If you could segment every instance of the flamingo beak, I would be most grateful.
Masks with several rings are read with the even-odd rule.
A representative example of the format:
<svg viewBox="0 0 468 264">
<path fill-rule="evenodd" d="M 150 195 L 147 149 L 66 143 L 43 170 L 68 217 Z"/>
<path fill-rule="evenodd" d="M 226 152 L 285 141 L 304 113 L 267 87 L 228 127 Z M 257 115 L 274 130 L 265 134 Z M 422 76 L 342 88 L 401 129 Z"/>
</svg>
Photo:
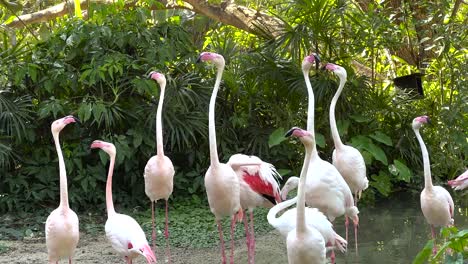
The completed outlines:
<svg viewBox="0 0 468 264">
<path fill-rule="evenodd" d="M 80 120 L 77 118 L 71 115 L 64 117 L 63 122 L 66 124 L 74 123 L 76 122 L 80 123 Z"/>
<path fill-rule="evenodd" d="M 284 136 L 285 137 L 290 137 L 293 133 L 295 130 L 300 129 L 298 127 L 294 127 L 292 128 L 288 131 L 286 133 Z"/>
<path fill-rule="evenodd" d="M 90 147 L 91 149 L 100 148 L 101 148 L 103 144 L 102 145 L 102 141 L 96 140 L 94 141 L 93 141 Z"/>
<path fill-rule="evenodd" d="M 151 249 L 149 245 L 146 245 L 142 247 L 138 252 L 146 258 L 148 264 L 155 263 L 157 263 L 156 257 L 152 250 Z"/>
<path fill-rule="evenodd" d="M 321 62 L 320 57 L 319 55 L 314 53 L 313 55 L 315 59 L 316 69 L 317 70 L 319 69 L 320 63 Z"/>
</svg>

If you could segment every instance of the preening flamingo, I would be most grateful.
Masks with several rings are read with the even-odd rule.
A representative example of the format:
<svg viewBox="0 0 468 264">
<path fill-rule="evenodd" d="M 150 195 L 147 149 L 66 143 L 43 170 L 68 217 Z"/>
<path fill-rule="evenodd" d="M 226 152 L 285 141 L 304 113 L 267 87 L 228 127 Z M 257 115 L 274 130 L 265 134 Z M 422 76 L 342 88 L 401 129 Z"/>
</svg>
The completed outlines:
<svg viewBox="0 0 468 264">
<path fill-rule="evenodd" d="M 239 217 L 242 217 L 243 212 L 240 203 L 240 193 L 239 180 L 233 168 L 229 165 L 219 161 L 217 149 L 215 125 L 215 105 L 217 93 L 219 88 L 225 64 L 224 57 L 216 53 L 206 52 L 202 52 L 197 61 L 203 61 L 212 62 L 217 69 L 217 76 L 210 100 L 209 109 L 209 138 L 210 160 L 210 166 L 205 175 L 204 181 L 209 204 L 211 211 L 215 216 L 218 228 L 219 236 L 221 245 L 222 263 L 226 263 L 226 259 L 223 236 L 222 227 L 220 220 L 228 215 L 231 219 L 231 253 L 230 262 L 233 263 L 234 245 L 233 237 L 236 217 L 236 213 L 240 213 Z"/>
<path fill-rule="evenodd" d="M 318 230 L 324 238 L 327 246 L 331 246 L 330 250 L 335 247 L 339 249 L 342 253 L 346 251 L 347 245 L 347 241 L 335 232 L 331 223 L 322 212 L 315 208 L 305 207 L 306 223 L 310 228 L 314 228 Z M 297 196 L 291 199 L 281 202 L 270 209 L 267 215 L 267 219 L 270 225 L 280 232 L 280 234 L 286 238 L 289 232 L 295 228 L 296 228 L 296 224 L 297 208 L 291 208 L 278 217 L 275 216 L 280 212 L 297 203 Z M 332 250 L 331 261 L 333 264 L 335 260 L 334 253 Z"/>
<path fill-rule="evenodd" d="M 318 154 L 316 146 L 312 150 L 311 163 L 309 167 L 309 172 L 315 176 L 307 178 L 306 187 L 306 205 L 317 208 L 327 216 L 329 220 L 333 222 L 335 218 L 345 214 L 346 236 L 348 242 L 348 217 L 352 219 L 354 224 L 355 238 L 355 245 L 357 251 L 357 228 L 359 221 L 358 215 L 359 211 L 354 204 L 354 199 L 349 187 L 337 169 L 330 163 L 321 159 Z M 302 69 L 308 93 L 308 108 L 307 129 L 315 139 L 314 120 L 314 95 L 309 77 L 309 71 L 313 63 L 318 63 L 319 59 L 317 55 L 313 54 L 305 57 L 302 63 Z M 298 186 L 299 179 L 296 177 L 290 177 L 281 190 L 282 199 L 285 200 L 288 192 Z"/>
<path fill-rule="evenodd" d="M 161 91 L 156 114 L 156 130 L 157 154 L 149 159 L 145 167 L 144 175 L 145 183 L 145 192 L 151 201 L 152 219 L 152 233 L 153 249 L 156 249 L 155 245 L 156 237 L 155 227 L 154 204 L 160 199 L 165 199 L 165 233 L 166 243 L 168 247 L 168 254 L 167 252 L 169 263 L 170 261 L 170 248 L 168 238 L 169 238 L 168 225 L 168 200 L 173 190 L 173 179 L 175 171 L 172 162 L 168 157 L 164 155 L 163 145 L 162 124 L 162 110 L 166 84 L 166 79 L 164 75 L 154 71 L 149 74 L 149 77 L 156 81 L 160 86 Z"/>
<path fill-rule="evenodd" d="M 65 164 L 59 140 L 59 134 L 64 127 L 69 124 L 77 121 L 78 120 L 74 117 L 70 115 L 54 121 L 51 125 L 51 129 L 58 157 L 59 163 L 60 189 L 60 204 L 47 218 L 45 227 L 46 243 L 48 251 L 48 257 L 49 263 L 58 263 L 59 260 L 63 258 L 68 258 L 70 264 L 72 263 L 72 259 L 79 240 L 79 221 L 76 214 L 69 206 L 68 199 L 67 180 Z"/>
<path fill-rule="evenodd" d="M 462 190 L 468 187 L 468 170 L 466 170 L 466 171 L 455 179 L 453 180 L 448 181 L 448 184 L 455 190 Z"/>
<path fill-rule="evenodd" d="M 156 263 L 156 257 L 148 244 L 145 234 L 139 224 L 131 217 L 127 215 L 116 213 L 113 203 L 112 194 L 112 180 L 116 154 L 116 148 L 112 143 L 96 140 L 91 145 L 91 149 L 99 148 L 106 152 L 110 157 L 110 163 L 106 186 L 106 205 L 108 217 L 105 226 L 106 235 L 113 248 L 126 260 L 127 264 L 131 264 L 133 259 L 141 255 L 145 257 L 148 263 Z"/>
<path fill-rule="evenodd" d="M 315 140 L 313 136 L 310 132 L 294 127 L 286 133 L 286 136 L 293 136 L 298 137 L 303 144 L 306 150 L 303 166 L 301 171 L 297 197 L 296 223 L 296 227 L 288 233 L 286 242 L 287 246 L 288 262 L 290 264 L 295 264 L 314 263 L 318 264 L 325 263 L 326 251 L 325 239 L 319 231 L 306 224 L 305 203 L 305 190 L 309 167 L 311 162 L 312 150 L 315 146 Z"/>
<path fill-rule="evenodd" d="M 255 263 L 255 244 L 253 212 L 255 208 L 260 206 L 270 208 L 277 203 L 281 202 L 279 185 L 277 181 L 280 176 L 272 164 L 264 162 L 256 156 L 249 156 L 241 154 L 236 154 L 231 156 L 227 164 L 231 166 L 239 178 L 240 186 L 240 201 L 241 207 L 248 210 L 250 217 L 250 224 L 249 226 L 246 214 L 244 218 L 244 223 L 247 241 L 248 257 L 248 263 Z M 258 164 L 259 165 L 249 166 L 243 166 L 243 164 L 250 164 Z"/>
<path fill-rule="evenodd" d="M 420 196 L 421 208 L 424 216 L 431 227 L 432 238 L 435 240 L 436 235 L 433 227 L 453 225 L 454 205 L 453 199 L 447 190 L 440 186 L 434 186 L 432 183 L 429 157 L 427 149 L 419 131 L 423 124 L 427 124 L 430 120 L 428 116 L 420 116 L 413 119 L 412 126 L 421 148 L 423 159 L 424 174 L 425 184 Z M 435 254 L 437 250 L 434 242 L 433 254 Z"/>
<path fill-rule="evenodd" d="M 340 138 L 336 123 L 335 114 L 335 109 L 337 101 L 343 89 L 347 79 L 347 72 L 343 67 L 330 63 L 329 62 L 324 68 L 333 72 L 338 76 L 340 81 L 339 86 L 331 102 L 329 113 L 329 117 L 332 135 L 335 147 L 335 149 L 332 154 L 333 164 L 338 170 L 345 180 L 354 196 L 354 202 L 356 204 L 361 195 L 362 191 L 368 188 L 368 180 L 366 176 L 366 166 L 362 154 L 355 148 L 351 146 L 343 144 Z"/>
</svg>

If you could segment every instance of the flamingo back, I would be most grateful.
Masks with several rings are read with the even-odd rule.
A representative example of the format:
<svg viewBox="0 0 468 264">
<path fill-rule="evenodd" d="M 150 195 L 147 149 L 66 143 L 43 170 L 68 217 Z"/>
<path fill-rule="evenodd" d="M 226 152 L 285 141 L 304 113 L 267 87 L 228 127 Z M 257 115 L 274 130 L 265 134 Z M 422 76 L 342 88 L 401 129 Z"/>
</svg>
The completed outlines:
<svg viewBox="0 0 468 264">
<path fill-rule="evenodd" d="M 420 199 L 421 201 L 421 208 L 424 216 L 429 224 L 436 226 L 447 226 L 453 224 L 454 205 L 453 200 L 447 190 L 440 186 L 433 186 L 431 190 L 425 188 L 421 193 Z"/>
<path fill-rule="evenodd" d="M 306 263 L 311 264 L 321 264 L 325 263 L 326 256 L 326 252 L 325 241 L 319 231 L 313 228 L 306 227 L 306 232 L 302 234 L 297 234 L 295 229 L 289 232 L 287 238 L 287 244 L 288 264 L 302 264 Z"/>
<path fill-rule="evenodd" d="M 155 155 L 149 159 L 145 167 L 144 173 L 145 187 L 145 191 L 146 195 L 150 198 L 150 200 L 155 202 L 160 199 L 164 199 L 167 200 L 172 193 L 173 189 L 173 179 L 175 172 L 173 165 L 170 159 L 166 156 L 162 156 Z"/>
<path fill-rule="evenodd" d="M 368 180 L 366 176 L 366 168 L 364 159 L 360 152 L 355 148 L 351 146 L 345 145 L 339 149 L 335 149 L 333 152 L 333 164 L 337 169 L 344 179 L 348 185 L 352 193 L 358 193 L 363 191 L 368 188 Z"/>
</svg>

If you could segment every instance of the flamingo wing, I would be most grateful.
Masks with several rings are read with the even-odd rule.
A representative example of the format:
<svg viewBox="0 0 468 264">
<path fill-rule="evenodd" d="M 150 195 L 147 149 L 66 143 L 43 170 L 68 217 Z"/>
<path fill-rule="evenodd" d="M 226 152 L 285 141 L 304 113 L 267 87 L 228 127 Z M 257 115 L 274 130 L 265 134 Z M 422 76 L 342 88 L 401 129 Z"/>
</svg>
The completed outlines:
<svg viewBox="0 0 468 264">
<path fill-rule="evenodd" d="M 456 190 L 461 190 L 467 187 L 468 187 L 468 170 L 466 171 L 455 179 L 453 180 L 448 181 L 448 184 L 453 188 Z"/>
</svg>

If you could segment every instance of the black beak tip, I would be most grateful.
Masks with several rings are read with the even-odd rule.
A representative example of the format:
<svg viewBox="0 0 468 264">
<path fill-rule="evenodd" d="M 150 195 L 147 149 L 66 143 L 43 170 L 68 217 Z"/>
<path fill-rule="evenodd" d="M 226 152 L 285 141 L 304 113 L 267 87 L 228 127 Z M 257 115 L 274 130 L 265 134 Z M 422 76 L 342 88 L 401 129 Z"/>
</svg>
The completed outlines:
<svg viewBox="0 0 468 264">
<path fill-rule="evenodd" d="M 199 56 L 196 61 L 196 63 L 200 63 L 201 61 L 201 56 Z"/>
<path fill-rule="evenodd" d="M 289 131 L 288 131 L 285 133 L 284 137 L 290 137 L 296 129 L 299 129 L 296 127 L 291 128 Z"/>
<path fill-rule="evenodd" d="M 73 116 L 73 120 L 74 119 L 76 123 L 81 124 L 81 122 L 79 118 Z"/>
<path fill-rule="evenodd" d="M 427 118 L 427 122 L 428 124 L 432 124 L 432 122 L 430 118 L 428 116 Z"/>
</svg>

